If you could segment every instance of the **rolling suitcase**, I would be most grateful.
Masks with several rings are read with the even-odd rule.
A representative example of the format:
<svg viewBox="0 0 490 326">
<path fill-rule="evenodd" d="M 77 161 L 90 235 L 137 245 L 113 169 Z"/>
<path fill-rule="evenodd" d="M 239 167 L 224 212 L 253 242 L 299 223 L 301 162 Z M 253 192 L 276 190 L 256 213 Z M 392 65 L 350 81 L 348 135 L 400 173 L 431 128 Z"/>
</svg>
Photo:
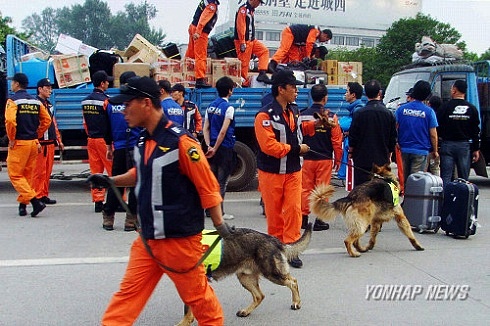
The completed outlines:
<svg viewBox="0 0 490 326">
<path fill-rule="evenodd" d="M 441 215 L 441 227 L 446 233 L 446 235 L 452 235 L 455 237 L 461 236 L 467 238 L 471 235 L 475 234 L 477 225 L 479 190 L 475 185 L 463 179 L 457 179 L 444 186 L 444 197 Z"/>
<path fill-rule="evenodd" d="M 443 186 L 442 178 L 427 172 L 418 172 L 409 175 L 405 185 L 405 192 L 403 204 L 403 210 L 412 227 L 416 228 L 420 233 L 433 230 L 435 234 L 440 227 L 441 216 L 439 215 L 442 204 Z"/>
</svg>

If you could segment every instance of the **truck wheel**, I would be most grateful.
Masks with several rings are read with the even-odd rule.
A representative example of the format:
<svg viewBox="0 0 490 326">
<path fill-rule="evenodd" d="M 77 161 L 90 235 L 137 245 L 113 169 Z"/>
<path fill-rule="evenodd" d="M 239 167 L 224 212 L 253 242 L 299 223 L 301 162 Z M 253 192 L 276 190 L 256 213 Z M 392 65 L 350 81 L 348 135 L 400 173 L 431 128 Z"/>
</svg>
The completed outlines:
<svg viewBox="0 0 490 326">
<path fill-rule="evenodd" d="M 248 146 L 241 142 L 237 141 L 235 144 L 234 149 L 237 154 L 237 159 L 235 168 L 230 176 L 227 186 L 227 191 L 241 191 L 247 188 L 256 176 L 256 155 Z"/>
</svg>

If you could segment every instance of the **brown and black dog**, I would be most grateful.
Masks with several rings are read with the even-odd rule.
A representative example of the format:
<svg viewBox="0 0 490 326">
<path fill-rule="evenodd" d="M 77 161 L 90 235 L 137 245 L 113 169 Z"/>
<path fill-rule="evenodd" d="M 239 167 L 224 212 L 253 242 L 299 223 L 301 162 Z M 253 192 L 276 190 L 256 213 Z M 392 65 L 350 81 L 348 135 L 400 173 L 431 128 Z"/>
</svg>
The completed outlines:
<svg viewBox="0 0 490 326">
<path fill-rule="evenodd" d="M 397 198 L 398 193 L 394 194 L 391 187 L 395 189 L 400 189 L 396 177 L 391 171 L 389 164 L 380 167 L 373 165 L 373 178 L 369 181 L 357 186 L 345 197 L 330 203 L 326 201 L 333 195 L 335 190 L 333 186 L 323 184 L 316 187 L 312 192 L 309 198 L 311 211 L 318 216 L 319 220 L 329 221 L 333 220 L 337 215 L 341 214 L 348 229 L 348 236 L 344 241 L 348 254 L 352 257 L 359 257 L 361 252 L 365 252 L 372 249 L 375 245 L 376 241 L 376 237 L 383 223 L 389 221 L 394 218 L 399 228 L 409 239 L 413 247 L 417 250 L 424 250 L 413 234 L 410 224 L 405 215 L 402 208 L 398 202 L 394 203 L 394 198 Z M 364 247 L 361 246 L 360 239 L 370 225 L 370 243 Z"/>
<path fill-rule="evenodd" d="M 301 303 L 297 280 L 290 274 L 288 261 L 296 257 L 307 248 L 311 239 L 312 229 L 312 224 L 310 223 L 298 241 L 290 244 L 284 244 L 274 237 L 251 229 L 243 228 L 236 228 L 232 235 L 222 240 L 222 254 L 219 267 L 212 272 L 212 279 L 219 280 L 231 274 L 235 274 L 242 286 L 252 294 L 253 302 L 247 307 L 238 311 L 236 315 L 240 317 L 247 317 L 262 302 L 265 296 L 259 287 L 259 280 L 261 276 L 276 284 L 288 287 L 292 293 L 292 300 L 291 309 L 296 310 L 300 309 Z M 177 326 L 184 326 L 192 324 L 194 317 L 190 309 L 186 309 L 186 314 Z"/>
</svg>

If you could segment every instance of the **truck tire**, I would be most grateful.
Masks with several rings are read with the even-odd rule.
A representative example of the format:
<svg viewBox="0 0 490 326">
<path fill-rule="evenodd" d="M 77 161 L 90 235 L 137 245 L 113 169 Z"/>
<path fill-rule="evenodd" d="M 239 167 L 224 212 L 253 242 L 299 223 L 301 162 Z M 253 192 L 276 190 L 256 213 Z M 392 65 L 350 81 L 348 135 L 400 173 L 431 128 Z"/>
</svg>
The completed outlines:
<svg viewBox="0 0 490 326">
<path fill-rule="evenodd" d="M 235 144 L 234 149 L 237 154 L 237 159 L 235 168 L 230 176 L 227 186 L 227 191 L 237 192 L 246 189 L 255 178 L 256 176 L 256 156 L 254 152 L 248 146 L 241 142 L 237 141 Z"/>
</svg>

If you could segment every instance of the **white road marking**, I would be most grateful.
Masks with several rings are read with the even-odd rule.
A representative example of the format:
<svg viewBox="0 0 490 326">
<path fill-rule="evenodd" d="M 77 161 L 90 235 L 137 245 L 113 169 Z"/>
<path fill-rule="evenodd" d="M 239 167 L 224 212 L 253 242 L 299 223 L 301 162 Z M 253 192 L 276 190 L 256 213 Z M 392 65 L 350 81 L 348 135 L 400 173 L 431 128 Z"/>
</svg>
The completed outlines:
<svg viewBox="0 0 490 326">
<path fill-rule="evenodd" d="M 91 257 L 69 258 L 55 258 L 33 259 L 27 259 L 5 260 L 0 260 L 0 267 L 19 267 L 42 266 L 67 265 L 94 264 L 122 263 L 127 263 L 129 258 L 128 255 L 124 257 Z"/>
</svg>

